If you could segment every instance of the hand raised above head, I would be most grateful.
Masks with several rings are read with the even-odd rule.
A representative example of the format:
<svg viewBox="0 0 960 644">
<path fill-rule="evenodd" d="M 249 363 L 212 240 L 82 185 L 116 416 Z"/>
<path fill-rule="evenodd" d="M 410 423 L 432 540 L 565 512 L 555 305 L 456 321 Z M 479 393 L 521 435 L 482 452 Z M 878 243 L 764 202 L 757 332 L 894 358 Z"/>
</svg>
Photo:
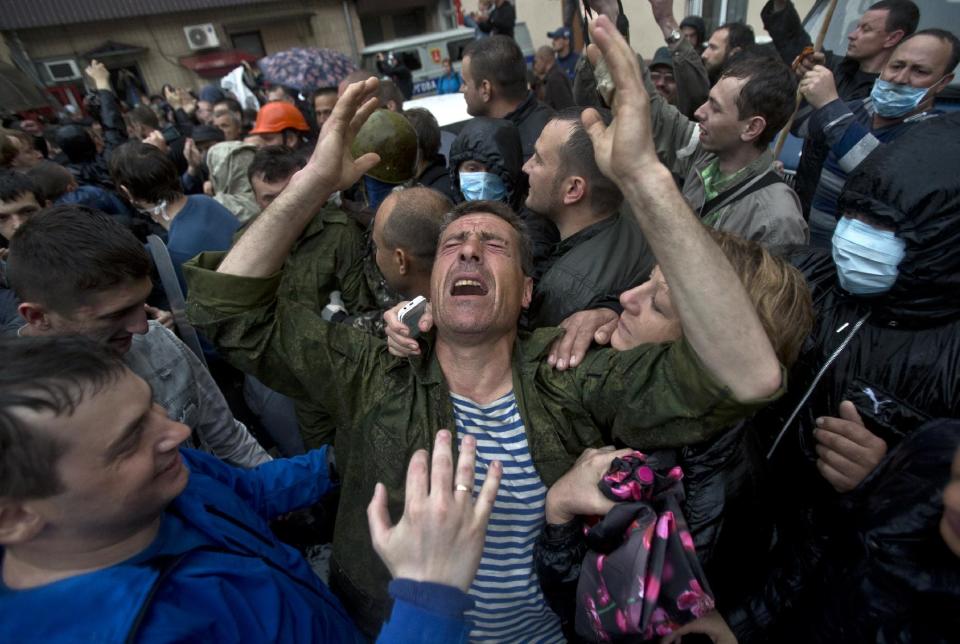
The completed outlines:
<svg viewBox="0 0 960 644">
<path fill-rule="evenodd" d="M 601 15 L 592 25 L 591 36 L 597 48 L 588 48 L 588 57 L 594 65 L 599 64 L 599 56 L 603 58 L 613 78 L 616 88 L 612 107 L 614 118 L 610 126 L 605 126 L 599 113 L 592 108 L 584 111 L 582 117 L 584 125 L 594 145 L 596 161 L 602 172 L 613 179 L 621 189 L 652 164 L 659 164 L 653 141 L 650 117 L 649 97 L 644 86 L 639 63 L 636 55 L 610 20 Z"/>
<path fill-rule="evenodd" d="M 110 73 L 106 66 L 96 60 L 91 60 L 90 64 L 85 69 L 85 73 L 95 82 L 99 89 L 102 83 L 109 85 L 109 79 Z"/>
<path fill-rule="evenodd" d="M 375 95 L 379 86 L 379 79 L 372 78 L 351 84 L 337 101 L 332 113 L 322 127 L 317 145 L 305 167 L 294 175 L 288 187 L 292 193 L 305 189 L 308 193 L 316 193 L 322 204 L 332 192 L 348 188 L 358 181 L 360 177 L 379 163 L 380 159 L 376 153 L 368 153 L 356 159 L 351 156 L 350 146 L 362 125 L 379 105 Z"/>
</svg>

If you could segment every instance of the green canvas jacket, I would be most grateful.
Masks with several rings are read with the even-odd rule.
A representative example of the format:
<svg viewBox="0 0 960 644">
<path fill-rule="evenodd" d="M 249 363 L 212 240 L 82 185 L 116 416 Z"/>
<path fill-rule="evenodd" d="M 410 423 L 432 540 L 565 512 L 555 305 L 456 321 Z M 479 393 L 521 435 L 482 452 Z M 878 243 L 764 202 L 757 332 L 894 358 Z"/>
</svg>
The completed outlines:
<svg viewBox="0 0 960 644">
<path fill-rule="evenodd" d="M 420 357 L 400 359 L 389 354 L 385 341 L 347 326 L 326 323 L 311 309 L 277 295 L 281 273 L 267 278 L 247 278 L 215 273 L 224 253 L 203 253 L 184 266 L 190 292 L 189 319 L 203 331 L 234 366 L 257 377 L 272 388 L 296 399 L 308 399 L 328 409 L 339 428 L 334 442 L 342 489 L 334 538 L 333 586 L 358 623 L 378 625 L 386 616 L 389 573 L 372 549 L 365 510 L 378 480 L 389 489 L 389 510 L 395 522 L 402 515 L 406 469 L 414 450 L 431 447 L 436 431 L 455 428 L 452 404 L 442 371 L 429 340 Z M 615 443 L 645 450 L 699 443 L 779 396 L 742 405 L 710 376 L 686 342 L 646 345 L 622 353 L 608 348 L 591 350 L 577 369 L 558 372 L 545 362 L 552 342 L 563 332 L 558 328 L 544 328 L 518 338 L 513 359 L 514 394 L 525 426 L 531 457 L 545 485 L 550 486 L 566 472 L 585 448 Z"/>
<path fill-rule="evenodd" d="M 313 218 L 296 243 L 285 265 L 283 282 L 280 288 L 280 297 L 293 299 L 319 312 L 329 303 L 330 292 L 340 290 L 345 305 L 349 312 L 372 310 L 378 308 L 367 286 L 363 266 L 365 247 L 362 230 L 350 217 L 335 207 L 326 206 Z"/>
</svg>

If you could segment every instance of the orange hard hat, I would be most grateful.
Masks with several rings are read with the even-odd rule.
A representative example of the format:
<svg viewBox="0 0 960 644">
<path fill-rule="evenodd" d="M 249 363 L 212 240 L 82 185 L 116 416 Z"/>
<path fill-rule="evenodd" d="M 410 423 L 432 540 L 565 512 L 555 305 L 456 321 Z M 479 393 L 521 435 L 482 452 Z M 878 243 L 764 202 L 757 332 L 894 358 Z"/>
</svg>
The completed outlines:
<svg viewBox="0 0 960 644">
<path fill-rule="evenodd" d="M 291 104 L 283 101 L 274 101 L 266 104 L 259 110 L 254 127 L 249 134 L 261 134 L 280 133 L 287 129 L 294 129 L 308 133 L 310 129 L 298 108 Z"/>
</svg>

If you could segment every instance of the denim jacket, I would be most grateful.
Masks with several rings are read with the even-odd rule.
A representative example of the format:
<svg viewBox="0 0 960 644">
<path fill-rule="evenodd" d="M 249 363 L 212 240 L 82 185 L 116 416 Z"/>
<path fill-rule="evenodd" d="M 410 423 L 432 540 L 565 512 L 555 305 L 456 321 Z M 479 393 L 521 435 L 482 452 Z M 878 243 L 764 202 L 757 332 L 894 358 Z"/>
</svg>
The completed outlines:
<svg viewBox="0 0 960 644">
<path fill-rule="evenodd" d="M 143 335 L 134 335 L 131 347 L 123 359 L 131 370 L 150 384 L 155 402 L 165 408 L 169 417 L 190 427 L 201 448 L 229 464 L 242 467 L 254 467 L 272 459 L 241 422 L 235 419 L 224 397 L 206 368 L 182 341 L 156 321 L 150 321 L 149 332 Z"/>
</svg>

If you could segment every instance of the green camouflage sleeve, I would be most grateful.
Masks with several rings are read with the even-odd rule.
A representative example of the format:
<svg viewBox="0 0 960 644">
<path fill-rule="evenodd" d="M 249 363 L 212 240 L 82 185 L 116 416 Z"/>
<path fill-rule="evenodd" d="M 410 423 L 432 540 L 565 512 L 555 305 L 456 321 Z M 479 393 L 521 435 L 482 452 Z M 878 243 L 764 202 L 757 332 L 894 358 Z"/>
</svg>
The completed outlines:
<svg viewBox="0 0 960 644">
<path fill-rule="evenodd" d="M 607 445 L 617 440 L 637 449 L 653 449 L 682 446 L 701 442 L 780 397 L 784 391 L 783 387 L 771 397 L 744 403 L 736 400 L 730 391 L 714 379 L 687 343 L 683 340 L 672 343 L 644 345 L 622 353 L 609 348 L 590 352 L 582 365 L 572 373 L 577 380 L 582 403 L 599 427 L 610 432 L 602 438 Z"/>
<path fill-rule="evenodd" d="M 308 401 L 327 410 L 338 426 L 352 425 L 352 415 L 369 407 L 364 401 L 375 400 L 381 387 L 383 361 L 391 361 L 385 342 L 346 326 L 323 321 L 319 314 L 304 306 L 276 296 L 282 273 L 266 278 L 246 278 L 215 272 L 225 253 L 203 253 L 186 264 L 183 269 L 189 285 L 188 314 L 192 322 L 213 342 L 224 357 L 237 368 L 256 377 L 269 387 L 298 401 Z"/>
</svg>

